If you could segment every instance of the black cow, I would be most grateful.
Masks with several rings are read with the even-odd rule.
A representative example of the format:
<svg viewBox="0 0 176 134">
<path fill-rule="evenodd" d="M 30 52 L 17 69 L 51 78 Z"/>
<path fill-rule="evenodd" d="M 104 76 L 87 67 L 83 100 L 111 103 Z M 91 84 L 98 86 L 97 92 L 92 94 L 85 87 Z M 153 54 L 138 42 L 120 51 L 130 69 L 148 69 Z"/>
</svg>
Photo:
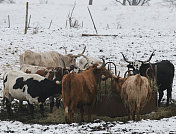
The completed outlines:
<svg viewBox="0 0 176 134">
<path fill-rule="evenodd" d="M 27 74 L 21 71 L 10 71 L 6 73 L 5 72 L 3 79 L 4 84 L 3 97 L 6 101 L 6 105 L 8 114 L 8 116 L 11 116 L 11 101 L 15 98 L 21 101 L 28 101 L 28 102 L 30 109 L 32 117 L 33 115 L 33 110 L 34 112 L 33 103 L 40 104 L 40 111 L 42 116 L 44 116 L 44 109 L 43 104 L 47 98 L 57 93 L 60 93 L 61 95 L 61 82 L 56 80 L 50 80 L 37 74 Z"/>
<path fill-rule="evenodd" d="M 174 65 L 170 62 L 171 61 L 165 60 L 159 62 L 153 63 L 149 63 L 149 62 L 154 54 L 154 52 L 153 52 L 150 57 L 147 61 L 139 61 L 139 60 L 132 62 L 127 60 L 123 54 L 124 53 L 121 53 L 125 61 L 130 64 L 127 65 L 128 69 L 132 68 L 135 75 L 136 74 L 141 74 L 142 76 L 146 76 L 147 74 L 146 75 L 148 69 L 152 70 L 152 71 L 155 75 L 158 88 L 159 96 L 158 102 L 158 106 L 160 106 L 160 103 L 162 98 L 164 94 L 163 91 L 167 89 L 167 101 L 166 105 L 168 106 L 171 98 L 172 88 L 173 81 L 175 68 L 174 69 Z"/>
</svg>

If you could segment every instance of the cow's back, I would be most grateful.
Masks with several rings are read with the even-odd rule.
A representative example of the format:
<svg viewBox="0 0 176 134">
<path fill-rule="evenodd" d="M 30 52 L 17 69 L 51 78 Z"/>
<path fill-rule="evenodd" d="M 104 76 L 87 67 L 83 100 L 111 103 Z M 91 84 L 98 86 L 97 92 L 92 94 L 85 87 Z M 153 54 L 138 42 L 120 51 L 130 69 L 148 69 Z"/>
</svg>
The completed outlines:
<svg viewBox="0 0 176 134">
<path fill-rule="evenodd" d="M 22 54 L 20 56 L 20 65 L 26 64 L 38 66 L 51 67 L 63 67 L 63 64 L 61 58 L 64 56 L 62 55 L 57 52 L 53 51 L 47 52 L 43 52 L 39 53 L 31 51 L 32 50 L 28 50 L 26 51 Z"/>
<path fill-rule="evenodd" d="M 40 62 L 39 66 L 52 67 L 62 67 L 63 64 L 61 59 L 62 55 L 54 51 L 49 51 L 51 52 L 42 52 L 41 55 L 41 64 Z"/>
<path fill-rule="evenodd" d="M 9 99 L 14 98 L 21 100 L 27 100 L 26 97 L 27 87 L 24 86 L 24 81 L 31 78 L 40 81 L 44 79 L 44 77 L 42 77 L 36 74 L 27 74 L 21 71 L 10 71 L 6 73 L 4 77 L 5 81 L 4 83 L 4 87 L 3 96 Z"/>
<path fill-rule="evenodd" d="M 157 82 L 158 86 L 163 88 L 164 89 L 168 88 L 168 87 L 172 86 L 174 76 L 174 72 L 175 70 L 174 66 L 171 62 L 167 60 L 163 60 L 163 61 L 157 63 L 154 65 L 157 65 Z M 155 66 L 152 67 L 155 68 Z"/>
<path fill-rule="evenodd" d="M 93 102 L 96 97 L 96 93 L 97 85 L 95 79 L 92 75 L 92 74 L 87 71 L 85 71 L 79 74 L 73 73 L 68 74 L 63 77 L 62 88 L 63 98 L 68 104 L 66 105 L 68 105 L 70 100 L 69 99 L 76 102 L 77 103 L 81 102 L 87 104 Z"/>
<path fill-rule="evenodd" d="M 150 98 L 151 95 L 150 95 L 152 91 L 148 82 L 148 79 L 146 77 L 140 76 L 139 74 L 134 76 L 129 76 L 122 86 L 121 97 L 122 95 L 122 97 L 126 102 L 127 105 L 129 102 L 140 103 L 143 101 L 145 101 L 149 98 Z"/>
</svg>

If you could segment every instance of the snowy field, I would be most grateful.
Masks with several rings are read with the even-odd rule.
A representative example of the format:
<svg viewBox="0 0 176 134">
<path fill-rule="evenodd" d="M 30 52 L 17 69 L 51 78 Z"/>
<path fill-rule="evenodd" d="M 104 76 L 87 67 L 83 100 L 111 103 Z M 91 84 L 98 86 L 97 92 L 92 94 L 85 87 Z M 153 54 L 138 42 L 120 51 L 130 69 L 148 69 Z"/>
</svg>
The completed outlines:
<svg viewBox="0 0 176 134">
<path fill-rule="evenodd" d="M 123 52 L 129 60 L 139 59 L 137 60 L 144 60 L 148 59 L 151 53 L 156 50 L 155 54 L 152 58 L 151 62 L 161 61 L 166 59 L 171 61 L 175 66 L 176 64 L 176 12 L 176 7 L 173 6 L 161 0 L 151 0 L 148 6 L 139 6 L 135 7 L 123 6 L 115 4 L 115 0 L 94 0 L 92 6 L 89 6 L 97 28 L 98 34 L 104 34 L 119 35 L 115 37 L 82 37 L 82 33 L 94 34 L 96 33 L 93 27 L 87 8 L 88 4 L 88 0 L 77 0 L 73 16 L 78 22 L 77 28 L 69 28 L 66 24 L 69 12 L 72 10 L 75 0 L 48 0 L 47 5 L 44 0 L 30 0 L 29 5 L 29 15 L 31 15 L 30 27 L 27 34 L 24 36 L 25 12 L 25 0 L 14 0 L 16 4 L 10 4 L 7 2 L 0 3 L 0 85 L 0 89 L 2 89 L 2 78 L 3 72 L 12 69 L 19 69 L 19 55 L 28 49 L 38 52 L 41 52 L 54 50 L 60 53 L 64 54 L 64 50 L 60 48 L 63 46 L 67 47 L 67 51 L 70 53 L 77 54 L 81 52 L 86 45 L 86 50 L 85 54 L 99 58 L 104 57 L 108 61 L 113 61 L 117 66 L 117 71 L 122 71 L 121 75 L 128 68 L 124 67 L 127 65 L 124 61 L 120 52 Z M 139 122 L 135 122 L 129 121 L 128 123 L 116 122 L 107 122 L 96 120 L 92 123 L 80 125 L 76 123 L 70 124 L 45 125 L 33 124 L 25 124 L 15 121 L 0 121 L 0 133 L 33 133 L 37 134 L 50 133 L 117 133 L 130 133 L 134 132 L 141 133 L 176 133 L 176 116 L 159 120 L 143 120 Z M 176 100 L 176 79 L 174 78 L 173 90 L 172 95 L 172 99 Z M 8 14 L 10 18 L 10 28 L 8 28 Z M 166 96 L 164 96 L 163 102 L 165 103 Z M 52 23 L 50 29 L 49 26 L 52 19 Z"/>
</svg>

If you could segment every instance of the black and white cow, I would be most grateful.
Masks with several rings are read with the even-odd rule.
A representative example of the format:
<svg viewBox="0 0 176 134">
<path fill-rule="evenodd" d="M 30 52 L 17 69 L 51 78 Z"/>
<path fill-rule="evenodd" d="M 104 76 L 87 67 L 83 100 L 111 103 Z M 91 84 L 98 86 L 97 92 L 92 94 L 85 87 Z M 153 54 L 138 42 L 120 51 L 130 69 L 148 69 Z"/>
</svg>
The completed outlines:
<svg viewBox="0 0 176 134">
<path fill-rule="evenodd" d="M 64 68 L 60 67 L 47 67 L 35 66 L 27 64 L 23 64 L 20 68 L 20 70 L 26 73 L 33 74 L 39 74 L 39 75 L 49 79 L 52 80 L 56 78 L 57 80 L 62 81 L 62 79 L 64 75 L 69 73 L 72 70 L 70 70 L 71 68 L 73 71 L 74 67 L 72 68 L 72 65 L 68 70 L 64 65 Z M 56 107 L 59 108 L 61 100 L 61 94 L 57 94 L 51 97 L 49 97 L 50 105 L 50 113 L 52 113 L 54 105 L 54 96 L 56 99 Z M 21 107 L 19 108 L 22 108 L 22 106 L 20 105 Z"/>
<path fill-rule="evenodd" d="M 22 101 L 27 101 L 29 105 L 32 117 L 33 115 L 33 110 L 34 112 L 33 104 L 40 104 L 40 111 L 42 116 L 44 116 L 44 109 L 43 104 L 47 98 L 57 93 L 61 93 L 61 82 L 56 80 L 50 80 L 37 74 L 27 74 L 21 71 L 10 71 L 6 73 L 5 73 L 3 77 L 3 86 L 4 84 L 3 96 L 4 100 L 5 98 L 8 115 L 9 116 L 11 116 L 12 112 L 11 111 L 11 102 L 12 102 L 14 98 L 19 100 Z"/>
<path fill-rule="evenodd" d="M 160 103 L 162 98 L 164 94 L 163 91 L 167 89 L 167 101 L 166 105 L 168 106 L 171 98 L 172 88 L 173 81 L 175 68 L 174 69 L 174 65 L 170 62 L 171 61 L 165 60 L 159 62 L 153 63 L 149 63 L 151 59 L 154 54 L 155 50 L 151 55 L 148 60 L 144 61 L 136 60 L 138 61 L 128 61 L 123 54 L 124 53 L 121 53 L 124 59 L 127 63 L 130 63 L 126 66 L 128 67 L 128 71 L 131 67 L 135 75 L 136 74 L 141 74 L 143 76 L 147 76 L 147 71 L 148 69 L 152 70 L 152 71 L 155 75 L 156 80 L 158 88 L 159 95 L 158 104 L 160 107 Z"/>
</svg>

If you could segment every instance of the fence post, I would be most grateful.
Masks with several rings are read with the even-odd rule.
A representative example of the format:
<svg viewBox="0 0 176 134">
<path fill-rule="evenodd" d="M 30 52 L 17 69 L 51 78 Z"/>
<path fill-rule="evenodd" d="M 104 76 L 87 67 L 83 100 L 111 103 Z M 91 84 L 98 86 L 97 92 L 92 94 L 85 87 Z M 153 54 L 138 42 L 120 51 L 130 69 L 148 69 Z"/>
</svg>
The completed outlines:
<svg viewBox="0 0 176 134">
<path fill-rule="evenodd" d="M 8 14 L 8 28 L 10 28 L 10 16 Z"/>
<path fill-rule="evenodd" d="M 89 0 L 89 5 L 92 5 L 93 0 Z"/>
<path fill-rule="evenodd" d="M 28 18 L 28 1 L 26 4 L 26 13 L 25 26 L 25 30 L 24 34 L 28 33 L 27 32 L 27 28 Z"/>
</svg>

